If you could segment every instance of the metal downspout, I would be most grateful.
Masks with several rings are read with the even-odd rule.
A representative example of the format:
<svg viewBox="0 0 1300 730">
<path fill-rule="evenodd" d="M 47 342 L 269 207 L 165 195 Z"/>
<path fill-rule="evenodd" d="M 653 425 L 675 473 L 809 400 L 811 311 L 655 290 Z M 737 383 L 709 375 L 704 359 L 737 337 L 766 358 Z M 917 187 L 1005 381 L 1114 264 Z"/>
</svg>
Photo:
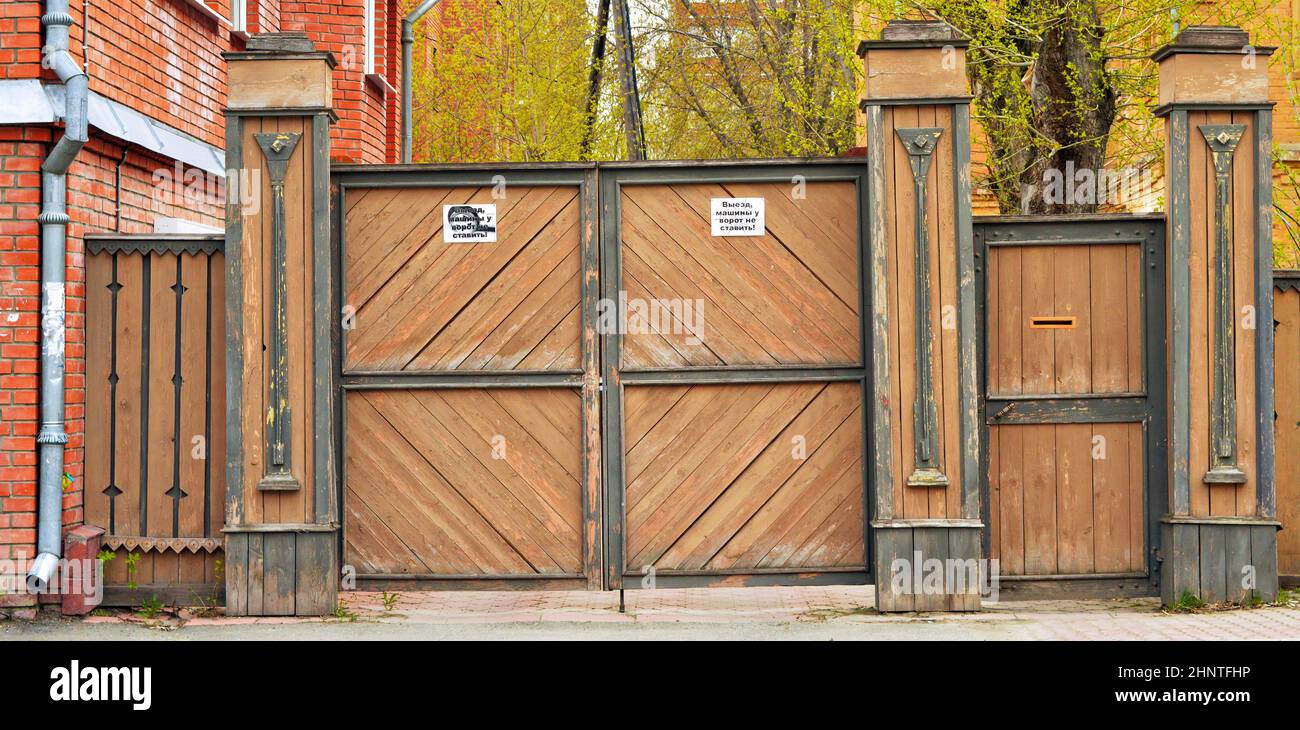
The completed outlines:
<svg viewBox="0 0 1300 730">
<path fill-rule="evenodd" d="M 413 137 L 411 108 L 412 96 L 411 70 L 412 66 L 411 54 L 414 39 L 413 26 L 441 0 L 426 0 L 422 4 L 406 16 L 402 22 L 402 94 L 401 103 L 402 107 L 401 126 L 402 162 L 408 164 L 412 162 L 412 145 Z"/>
<path fill-rule="evenodd" d="M 88 77 L 69 52 L 69 28 L 72 23 L 67 0 L 48 0 L 41 21 L 46 30 L 44 65 L 54 70 L 65 87 L 64 134 L 51 150 L 42 166 L 42 208 L 38 218 L 41 228 L 41 320 L 42 324 L 40 406 L 41 425 L 36 439 L 39 447 L 37 556 L 28 572 L 28 587 L 34 591 L 46 591 L 61 557 L 64 450 L 67 440 L 64 418 L 65 303 L 66 231 L 69 220 L 66 202 L 66 173 L 88 138 Z"/>
</svg>

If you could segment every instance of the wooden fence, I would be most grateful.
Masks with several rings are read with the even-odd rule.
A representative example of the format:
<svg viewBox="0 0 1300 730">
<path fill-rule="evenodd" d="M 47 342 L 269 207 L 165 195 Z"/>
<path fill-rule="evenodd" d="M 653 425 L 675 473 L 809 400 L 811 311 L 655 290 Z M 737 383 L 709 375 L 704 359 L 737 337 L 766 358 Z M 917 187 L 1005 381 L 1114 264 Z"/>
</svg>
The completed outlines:
<svg viewBox="0 0 1300 730">
<path fill-rule="evenodd" d="M 1277 516 L 1284 528 L 1278 535 L 1278 574 L 1293 583 L 1300 582 L 1300 270 L 1279 270 L 1274 273 L 1275 365 L 1275 407 Z"/>
<path fill-rule="evenodd" d="M 225 490 L 224 258 L 219 239 L 128 236 L 89 240 L 87 248 L 86 442 L 85 499 L 86 522 L 105 528 L 104 546 L 115 555 L 105 565 L 106 603 L 135 605 L 149 599 L 196 604 L 220 598 Z"/>
</svg>

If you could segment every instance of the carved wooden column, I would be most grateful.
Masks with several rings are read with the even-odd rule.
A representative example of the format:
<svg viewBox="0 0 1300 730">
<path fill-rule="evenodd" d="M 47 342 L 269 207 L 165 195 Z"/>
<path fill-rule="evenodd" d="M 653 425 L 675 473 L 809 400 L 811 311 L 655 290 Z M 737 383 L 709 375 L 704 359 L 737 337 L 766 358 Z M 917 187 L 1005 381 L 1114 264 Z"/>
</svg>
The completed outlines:
<svg viewBox="0 0 1300 730">
<path fill-rule="evenodd" d="M 1230 27 L 1190 27 L 1154 55 L 1160 70 L 1160 105 L 1156 113 L 1167 121 L 1166 171 L 1168 211 L 1169 476 L 1171 513 L 1163 519 L 1160 550 L 1162 594 L 1167 605 L 1190 595 L 1209 602 L 1273 599 L 1277 593 L 1276 514 L 1274 501 L 1271 192 L 1271 104 L 1268 100 L 1267 60 L 1273 49 L 1251 47 L 1246 32 Z"/>
<path fill-rule="evenodd" d="M 227 615 L 324 615 L 337 605 L 338 518 L 336 505 L 333 298 L 329 213 L 329 126 L 332 120 L 331 95 L 332 54 L 316 51 L 304 33 L 254 35 L 244 52 L 224 54 L 229 70 L 229 105 L 226 111 L 227 187 L 226 277 L 228 477 L 225 574 Z"/>
<path fill-rule="evenodd" d="M 874 500 L 871 513 L 878 606 L 883 611 L 979 609 L 980 505 L 978 396 L 974 251 L 971 226 L 969 102 L 965 69 L 965 42 L 943 22 L 893 21 L 883 30 L 880 40 L 863 42 L 858 49 L 865 63 L 865 128 L 870 176 L 870 246 L 872 386 L 872 434 L 868 447 L 873 464 Z M 932 579 L 937 568 L 944 577 L 937 586 Z"/>
</svg>

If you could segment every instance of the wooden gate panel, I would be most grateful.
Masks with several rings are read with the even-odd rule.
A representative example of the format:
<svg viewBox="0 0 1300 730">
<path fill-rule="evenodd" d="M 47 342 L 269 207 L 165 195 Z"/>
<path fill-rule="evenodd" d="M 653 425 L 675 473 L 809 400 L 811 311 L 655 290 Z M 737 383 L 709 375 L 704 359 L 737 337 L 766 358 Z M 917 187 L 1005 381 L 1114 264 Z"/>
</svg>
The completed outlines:
<svg viewBox="0 0 1300 730">
<path fill-rule="evenodd" d="M 137 603 L 153 595 L 167 602 L 213 602 L 221 589 L 222 529 L 225 516 L 225 406 L 224 259 L 215 242 L 153 240 L 127 236 L 88 241 L 86 296 L 87 311 L 84 505 L 87 523 L 105 528 L 104 545 L 116 556 L 104 566 L 108 603 Z"/>
<path fill-rule="evenodd" d="M 346 329 L 345 368 L 355 372 L 450 370 L 578 369 L 580 365 L 580 204 L 577 186 L 511 186 L 502 198 L 490 187 L 408 188 L 360 188 L 348 197 L 344 304 L 355 312 L 355 326 Z M 490 244 L 442 242 L 442 210 L 444 205 L 469 202 L 497 205 L 498 239 Z"/>
<path fill-rule="evenodd" d="M 999 560 L 1002 574 L 1012 576 L 1104 574 L 1128 574 L 1145 571 L 1144 534 L 1144 432 L 1142 423 L 1000 425 L 990 427 L 990 476 L 989 509 L 991 533 L 990 556 Z"/>
<path fill-rule="evenodd" d="M 652 565 L 659 571 L 736 571 L 790 568 L 865 568 L 863 493 L 861 386 L 856 383 L 787 383 L 769 384 L 628 387 L 625 391 L 628 420 L 625 434 L 627 481 L 627 569 L 635 572 Z"/>
<path fill-rule="evenodd" d="M 1275 274 L 1274 317 L 1277 322 L 1275 345 L 1275 381 L 1276 403 L 1275 435 L 1276 441 L 1276 496 L 1277 518 L 1285 528 L 1277 533 L 1278 573 L 1300 581 L 1300 271 L 1279 271 Z"/>
<path fill-rule="evenodd" d="M 988 386 L 990 395 L 1039 394 L 1135 393 L 1142 391 L 1142 357 L 1141 252 L 1138 244 L 991 247 L 988 292 Z"/>
<path fill-rule="evenodd" d="M 581 395 L 571 389 L 502 390 L 468 389 L 354 391 L 347 396 L 346 518 L 345 563 L 355 565 L 361 575 L 471 576 L 574 575 L 582 572 L 581 440 L 574 437 L 581 422 Z"/>
<path fill-rule="evenodd" d="M 620 211 L 625 283 L 629 300 L 642 296 L 647 300 L 701 302 L 704 316 L 701 329 L 678 336 L 689 323 L 673 319 L 665 326 L 649 326 L 652 336 L 629 337 L 625 342 L 622 365 L 628 369 L 724 365 L 852 364 L 860 362 L 860 296 L 858 282 L 856 191 L 853 182 L 807 182 L 802 194 L 791 183 L 649 184 L 621 187 Z M 717 197 L 763 197 L 767 202 L 766 235 L 757 237 L 715 237 L 710 235 L 710 199 Z M 635 327 L 637 313 L 632 311 L 628 329 Z"/>
</svg>

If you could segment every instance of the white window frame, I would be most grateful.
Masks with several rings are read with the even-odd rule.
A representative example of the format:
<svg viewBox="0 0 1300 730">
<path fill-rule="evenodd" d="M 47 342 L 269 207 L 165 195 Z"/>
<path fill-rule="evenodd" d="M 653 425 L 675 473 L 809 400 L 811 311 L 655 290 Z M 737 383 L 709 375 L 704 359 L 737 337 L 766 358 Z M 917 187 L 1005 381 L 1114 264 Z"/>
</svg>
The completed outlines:
<svg viewBox="0 0 1300 730">
<path fill-rule="evenodd" d="M 364 74 L 369 75 L 376 73 L 376 40 L 375 36 L 377 24 L 376 20 L 377 4 L 376 0 L 364 0 Z"/>
<path fill-rule="evenodd" d="M 247 32 L 247 0 L 231 0 L 231 25 L 233 30 L 237 32 Z"/>
</svg>

